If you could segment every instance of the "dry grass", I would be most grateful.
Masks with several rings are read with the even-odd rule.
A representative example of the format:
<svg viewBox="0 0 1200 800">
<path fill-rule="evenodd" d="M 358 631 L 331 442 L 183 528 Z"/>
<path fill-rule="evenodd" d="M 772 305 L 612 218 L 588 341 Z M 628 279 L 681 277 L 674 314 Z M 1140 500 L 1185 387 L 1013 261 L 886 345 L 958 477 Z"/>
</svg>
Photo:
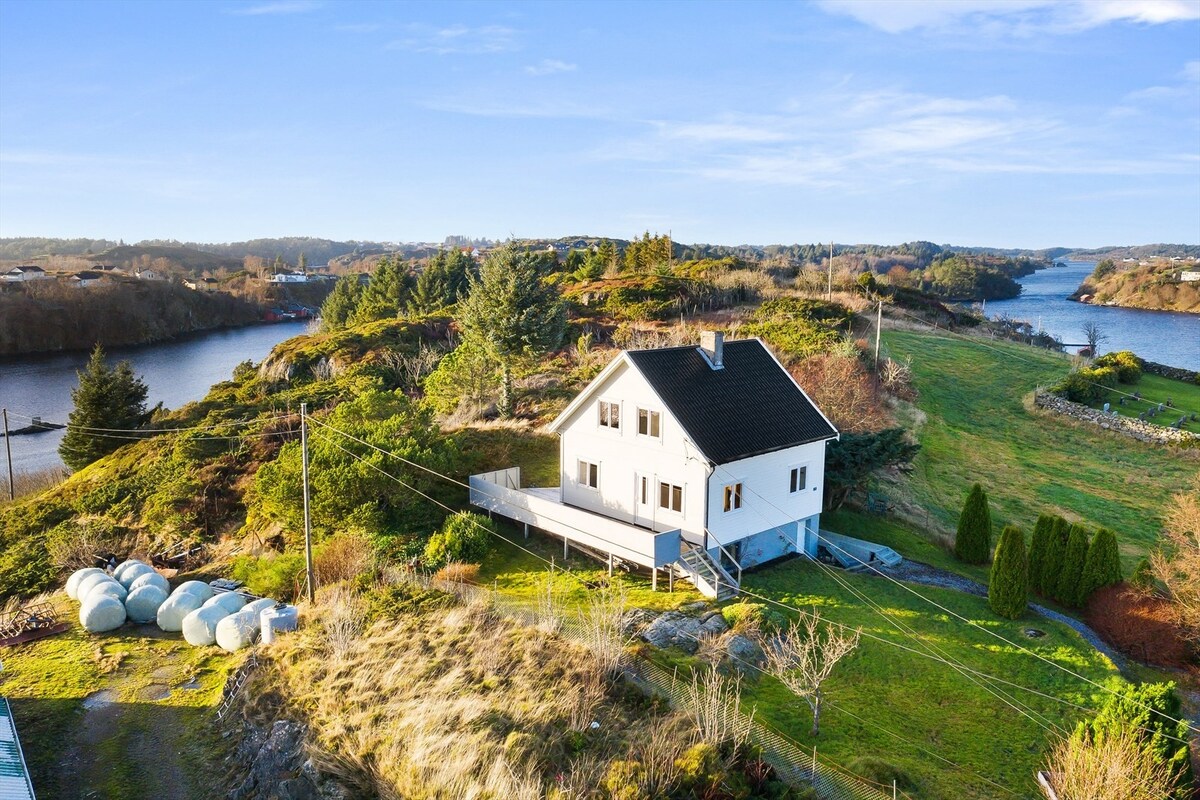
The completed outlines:
<svg viewBox="0 0 1200 800">
<path fill-rule="evenodd" d="M 741 714 L 741 677 L 739 673 L 727 678 L 714 664 L 706 668 L 693 673 L 691 684 L 687 688 L 687 702 L 690 717 L 694 724 L 697 736 L 701 741 L 714 745 L 732 744 L 739 745 L 747 742 L 751 731 L 753 714 Z"/>
<path fill-rule="evenodd" d="M 433 577 L 434 585 L 448 584 L 473 585 L 478 584 L 478 577 L 481 565 L 458 562 L 450 562 L 436 572 Z"/>
<path fill-rule="evenodd" d="M 28 472 L 14 472 L 13 481 L 14 500 L 43 493 L 63 483 L 71 473 L 67 468 L 61 466 Z M 0 505 L 9 501 L 7 479 L 8 475 L 4 475 L 0 480 Z"/>
<path fill-rule="evenodd" d="M 1054 787 L 1061 800 L 1161 800 L 1170 797 L 1174 781 L 1169 769 L 1144 746 L 1135 733 L 1126 732 L 1098 738 L 1088 737 L 1070 737 L 1057 744 L 1052 752 L 1050 770 Z"/>
<path fill-rule="evenodd" d="M 317 595 L 314 612 L 320 620 L 326 651 L 336 659 L 344 659 L 360 636 L 363 630 L 365 614 L 365 607 L 360 597 L 344 584 L 321 588 Z"/>
</svg>

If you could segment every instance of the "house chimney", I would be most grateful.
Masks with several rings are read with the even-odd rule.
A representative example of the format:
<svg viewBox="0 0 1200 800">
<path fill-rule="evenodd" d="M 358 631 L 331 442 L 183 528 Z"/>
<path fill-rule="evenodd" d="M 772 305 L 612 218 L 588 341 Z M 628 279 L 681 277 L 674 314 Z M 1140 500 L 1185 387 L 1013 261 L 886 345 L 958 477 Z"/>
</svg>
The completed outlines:
<svg viewBox="0 0 1200 800">
<path fill-rule="evenodd" d="M 708 359 L 713 370 L 723 368 L 723 333 L 716 331 L 701 331 L 701 349 Z"/>
</svg>

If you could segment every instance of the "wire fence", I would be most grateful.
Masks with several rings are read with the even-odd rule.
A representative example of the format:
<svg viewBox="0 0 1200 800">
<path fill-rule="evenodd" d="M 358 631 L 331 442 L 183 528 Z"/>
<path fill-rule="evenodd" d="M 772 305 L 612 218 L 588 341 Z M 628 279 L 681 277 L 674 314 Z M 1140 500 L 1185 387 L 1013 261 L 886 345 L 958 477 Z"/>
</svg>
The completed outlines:
<svg viewBox="0 0 1200 800">
<path fill-rule="evenodd" d="M 893 800 L 908 796 L 892 787 L 875 784 L 848 772 L 820 756 L 816 750 L 808 752 L 731 703 L 723 703 L 721 709 L 729 729 L 748 730 L 750 741 L 761 749 L 763 758 L 783 781 L 794 787 L 811 786 L 822 800 Z M 586 647 L 593 647 L 596 636 L 579 616 L 549 613 L 547 608 L 525 598 L 507 594 L 496 588 L 434 580 L 424 575 L 409 573 L 405 578 L 423 587 L 452 592 L 465 601 L 486 602 L 502 614 L 529 626 L 551 627 L 566 639 Z M 623 675 L 643 691 L 664 698 L 674 709 L 693 711 L 695 689 L 690 680 L 685 680 L 643 657 L 631 654 L 631 660 L 622 671 Z"/>
</svg>

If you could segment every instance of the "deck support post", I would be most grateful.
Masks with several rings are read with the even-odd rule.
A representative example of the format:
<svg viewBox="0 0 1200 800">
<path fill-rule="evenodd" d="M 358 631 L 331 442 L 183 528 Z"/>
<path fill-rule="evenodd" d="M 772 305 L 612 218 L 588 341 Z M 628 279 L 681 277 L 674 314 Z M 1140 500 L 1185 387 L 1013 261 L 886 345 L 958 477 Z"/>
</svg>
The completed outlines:
<svg viewBox="0 0 1200 800">
<path fill-rule="evenodd" d="M 609 552 L 608 557 L 608 577 L 613 577 L 614 561 L 613 554 Z"/>
<path fill-rule="evenodd" d="M 658 567 L 652 567 L 652 590 L 657 592 L 658 580 Z"/>
<path fill-rule="evenodd" d="M 669 565 L 667 569 L 668 573 L 668 591 L 673 593 L 674 568 Z"/>
<path fill-rule="evenodd" d="M 564 535 L 563 544 L 563 557 L 565 562 L 569 556 L 569 542 L 568 538 Z"/>
<path fill-rule="evenodd" d="M 529 538 L 529 525 L 528 523 L 524 523 L 524 538 L 527 539 Z"/>
</svg>

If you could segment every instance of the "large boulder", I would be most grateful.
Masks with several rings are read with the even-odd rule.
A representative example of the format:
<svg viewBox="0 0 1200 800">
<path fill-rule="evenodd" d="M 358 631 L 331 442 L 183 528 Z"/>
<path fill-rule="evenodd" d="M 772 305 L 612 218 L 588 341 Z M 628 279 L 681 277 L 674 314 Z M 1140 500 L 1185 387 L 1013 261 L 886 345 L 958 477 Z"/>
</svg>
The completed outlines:
<svg viewBox="0 0 1200 800">
<path fill-rule="evenodd" d="M 701 620 L 676 611 L 668 611 L 649 624 L 640 634 L 643 639 L 654 646 L 660 648 L 676 647 L 690 654 L 694 654 L 699 647 L 699 640 L 702 636 Z"/>
<path fill-rule="evenodd" d="M 78 600 L 78 587 L 83 578 L 93 575 L 104 575 L 105 571 L 101 569 L 92 567 L 78 570 L 72 573 L 66 583 L 65 590 L 67 595 L 74 600 Z"/>
<path fill-rule="evenodd" d="M 130 566 L 126 569 L 120 572 L 120 577 L 116 579 L 127 589 L 130 587 L 135 580 L 143 575 L 154 574 L 155 570 L 149 565 L 138 563 Z"/>
<path fill-rule="evenodd" d="M 194 646 L 205 646 L 214 644 L 216 640 L 216 630 L 219 622 L 234 613 L 219 604 L 213 605 L 206 605 L 188 614 L 182 621 L 182 630 L 184 638 L 188 643 Z"/>
<path fill-rule="evenodd" d="M 148 623 L 156 620 L 158 610 L 167 599 L 167 593 L 157 586 L 148 584 L 132 589 L 125 601 L 126 610 L 129 619 L 136 623 Z"/>
<path fill-rule="evenodd" d="M 182 628 L 182 621 L 188 614 L 202 606 L 204 599 L 194 592 L 185 591 L 180 587 L 157 609 L 156 617 L 158 626 L 163 630 L 169 632 L 179 632 Z"/>
<path fill-rule="evenodd" d="M 168 580 L 156 571 L 149 573 L 145 573 L 134 579 L 129 587 L 130 593 L 135 590 L 144 586 L 156 586 L 168 597 L 171 593 L 171 588 Z"/>
<path fill-rule="evenodd" d="M 84 601 L 80 610 L 80 622 L 84 629 L 93 633 L 106 632 L 120 627 L 126 620 L 126 609 L 122 602 L 108 595 L 102 594 Z"/>
</svg>

